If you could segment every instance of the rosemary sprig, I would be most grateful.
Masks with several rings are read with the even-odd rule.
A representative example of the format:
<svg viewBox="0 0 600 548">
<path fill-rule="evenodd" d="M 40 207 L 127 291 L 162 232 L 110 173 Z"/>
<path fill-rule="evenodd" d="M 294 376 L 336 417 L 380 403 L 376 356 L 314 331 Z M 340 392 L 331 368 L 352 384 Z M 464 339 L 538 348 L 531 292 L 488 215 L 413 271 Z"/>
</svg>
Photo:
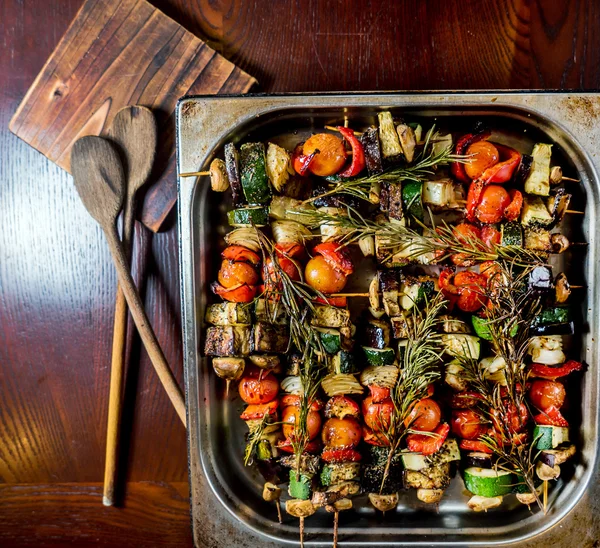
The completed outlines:
<svg viewBox="0 0 600 548">
<path fill-rule="evenodd" d="M 248 466 L 250 464 L 256 450 L 261 439 L 263 433 L 265 429 L 268 424 L 269 415 L 265 414 L 259 423 L 252 429 L 248 435 L 247 443 L 245 448 L 244 457 L 244 466 Z"/>
<path fill-rule="evenodd" d="M 415 404 L 426 396 L 429 385 L 439 379 L 441 375 L 441 339 L 437 331 L 439 316 L 446 303 L 441 293 L 437 293 L 435 297 L 426 303 L 425 309 L 420 314 L 415 306 L 411 315 L 407 318 L 408 340 L 398 380 L 390 395 L 394 408 L 390 421 L 389 428 L 383 434 L 390 446 L 390 450 L 381 485 L 382 490 L 389 475 L 390 468 L 394 455 L 399 451 L 401 442 L 405 435 L 410 432 L 410 424 L 408 420 Z"/>
<path fill-rule="evenodd" d="M 417 162 L 413 165 L 395 166 L 389 167 L 380 174 L 360 177 L 355 179 L 341 180 L 335 183 L 334 187 L 318 196 L 309 199 L 304 203 L 309 203 L 321 198 L 334 194 L 348 194 L 363 200 L 369 200 L 369 193 L 372 184 L 386 181 L 397 183 L 404 181 L 423 181 L 434 175 L 436 166 L 446 165 L 451 162 L 458 162 L 465 163 L 469 161 L 469 156 L 453 154 L 451 145 L 435 153 L 432 144 L 438 135 L 434 125 L 426 134 L 422 151 L 417 158 Z"/>
<path fill-rule="evenodd" d="M 521 425 L 520 410 L 526 405 L 524 389 L 528 376 L 525 359 L 529 343 L 531 321 L 539 312 L 541 307 L 540 300 L 527 287 L 527 277 L 532 269 L 516 270 L 514 265 L 498 263 L 497 271 L 491 276 L 485 293 L 490 304 L 487 308 L 487 326 L 496 355 L 504 360 L 505 365 L 502 371 L 505 379 L 504 386 L 491 382 L 477 360 L 463 356 L 457 358 L 464 372 L 464 378 L 479 396 L 478 409 L 494 427 L 495 435 L 484 435 L 480 439 L 498 458 L 496 468 L 516 473 L 527 486 L 541 509 L 545 510 L 535 488 L 535 440 L 532 444 L 521 443 L 515 432 Z"/>
<path fill-rule="evenodd" d="M 437 261 L 441 261 L 452 255 L 459 254 L 464 262 L 480 263 L 487 261 L 502 261 L 525 267 L 532 265 L 546 264 L 544 257 L 532 251 L 518 246 L 488 245 L 476 238 L 468 235 L 456 234 L 452 227 L 444 222 L 436 226 L 432 218 L 430 227 L 415 219 L 422 231 L 390 221 L 380 222 L 365 218 L 354 208 L 347 206 L 347 215 L 333 215 L 323 211 L 312 211 L 291 209 L 287 211 L 291 215 L 302 215 L 304 223 L 314 229 L 325 225 L 339 228 L 342 234 L 339 240 L 340 245 L 347 245 L 369 236 L 377 237 L 379 248 L 389 249 L 392 254 L 410 250 L 411 257 L 415 259 L 429 255 L 435 256 Z"/>
</svg>

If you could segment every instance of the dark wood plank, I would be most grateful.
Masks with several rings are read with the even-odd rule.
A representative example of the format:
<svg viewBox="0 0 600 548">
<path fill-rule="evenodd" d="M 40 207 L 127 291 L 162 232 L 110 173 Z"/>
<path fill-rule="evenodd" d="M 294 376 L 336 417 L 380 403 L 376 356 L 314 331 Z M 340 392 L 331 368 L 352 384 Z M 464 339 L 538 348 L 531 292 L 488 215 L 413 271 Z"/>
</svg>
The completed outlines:
<svg viewBox="0 0 600 548">
<path fill-rule="evenodd" d="M 8 120 L 80 7 L 83 0 L 48 0 L 40 3 L 6 0 L 0 3 L 0 33 L 4 43 L 0 59 L 0 213 L 4 227 L 0 234 L 0 483 L 84 482 L 102 480 L 113 302 L 116 278 L 100 231 L 82 209 L 68 175 L 7 131 Z M 552 87 L 600 88 L 599 3 L 587 0 L 544 2 L 540 0 L 464 0 L 387 2 L 383 0 L 305 0 L 155 0 L 151 3 L 207 41 L 210 46 L 261 80 L 263 91 Z M 142 527 L 148 547 L 158 544 L 167 525 L 152 511 L 157 526 L 142 522 L 145 503 L 156 508 L 175 497 L 177 510 L 165 510 L 173 523 L 168 542 L 189 543 L 187 504 L 165 491 L 137 491 L 131 507 L 132 490 L 126 491 L 124 510 L 101 508 L 99 483 L 88 498 L 78 494 L 73 505 L 46 488 L 5 486 L 0 489 L 0 546 L 49 545 L 62 546 L 117 545 L 122 535 L 121 545 L 140 546 L 132 527 Z M 125 473 L 129 481 L 187 482 L 185 434 L 136 339 L 130 348 L 125 436 Z M 136 245 L 142 251 L 134 271 L 146 296 L 147 310 L 178 381 L 182 382 L 177 245 L 177 234 L 170 216 L 164 233 L 153 235 L 137 226 Z M 118 515 L 128 512 L 117 529 L 114 519 L 98 520 L 95 515 Z"/>
<path fill-rule="evenodd" d="M 188 487 L 186 483 L 164 483 L 141 482 L 127 484 L 127 496 L 125 505 L 121 508 L 107 507 L 102 506 L 102 485 L 97 483 L 57 484 L 35 485 L 20 484 L 0 486 L 0 499 L 2 503 L 2 525 L 0 529 L 0 545 L 7 547 L 24 547 L 105 546 L 113 548 L 137 546 L 184 547 L 192 545 L 188 499 Z"/>
<path fill-rule="evenodd" d="M 174 125 L 173 112 L 178 98 L 187 93 L 219 93 L 221 88 L 238 93 L 246 92 L 254 83 L 254 79 L 233 65 L 180 25 L 144 0 L 86 0 L 64 36 L 29 90 L 10 123 L 11 131 L 69 172 L 71 146 L 79 136 L 105 134 L 115 115 L 122 107 L 132 104 L 146 105 L 160 114 L 161 137 L 159 154 L 165 165 L 158 164 L 154 172 L 156 183 L 148 194 L 147 207 L 143 218 L 150 228 L 157 230 L 177 199 L 172 167 L 174 163 L 172 140 Z M 171 168 L 164 173 L 164 166 Z"/>
</svg>

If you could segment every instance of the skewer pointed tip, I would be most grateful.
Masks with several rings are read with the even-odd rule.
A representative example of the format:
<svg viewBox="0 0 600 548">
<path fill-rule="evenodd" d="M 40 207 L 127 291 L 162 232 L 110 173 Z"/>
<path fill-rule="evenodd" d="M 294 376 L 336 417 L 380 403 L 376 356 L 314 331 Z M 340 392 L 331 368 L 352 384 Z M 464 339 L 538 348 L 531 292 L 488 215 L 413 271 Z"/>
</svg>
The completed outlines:
<svg viewBox="0 0 600 548">
<path fill-rule="evenodd" d="M 278 520 L 281 525 L 282 522 L 282 518 L 281 505 L 279 500 L 277 500 L 276 503 L 277 512 L 278 516 Z"/>
<path fill-rule="evenodd" d="M 300 547 L 303 548 L 304 548 L 304 518 L 301 517 L 300 520 Z"/>
<path fill-rule="evenodd" d="M 339 519 L 339 513 L 337 510 L 334 514 L 334 519 L 333 540 L 333 548 L 337 548 L 338 542 Z"/>
</svg>

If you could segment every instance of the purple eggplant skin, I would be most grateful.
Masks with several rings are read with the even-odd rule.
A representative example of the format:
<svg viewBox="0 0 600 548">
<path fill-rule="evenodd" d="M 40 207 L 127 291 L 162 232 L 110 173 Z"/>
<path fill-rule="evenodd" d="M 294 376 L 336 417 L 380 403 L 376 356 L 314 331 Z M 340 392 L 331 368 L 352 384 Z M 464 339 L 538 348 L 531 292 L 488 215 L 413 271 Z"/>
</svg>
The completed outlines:
<svg viewBox="0 0 600 548">
<path fill-rule="evenodd" d="M 544 451 L 542 451 L 539 456 L 539 460 L 545 464 L 551 467 L 555 467 L 556 457 L 554 454 Z"/>
<path fill-rule="evenodd" d="M 369 175 L 380 174 L 383 170 L 382 158 L 380 144 L 379 142 L 378 129 L 374 127 L 369 127 L 362 135 L 359 140 L 363 146 L 365 157 L 365 162 Z"/>
<path fill-rule="evenodd" d="M 267 460 L 256 460 L 257 466 L 259 470 L 265 481 L 277 484 L 281 483 L 282 469 L 277 459 L 269 459 Z"/>
<path fill-rule="evenodd" d="M 399 271 L 394 269 L 390 269 L 388 270 L 379 270 L 377 274 L 380 286 L 380 290 L 383 292 L 392 291 L 400 291 L 400 280 Z"/>
<path fill-rule="evenodd" d="M 362 336 L 364 345 L 373 348 L 382 349 L 390 346 L 391 328 L 387 322 L 381 320 L 370 319 L 364 323 Z"/>
<path fill-rule="evenodd" d="M 566 335 L 574 335 L 574 324 L 571 320 L 569 322 L 552 324 L 540 325 L 530 328 L 530 334 L 533 336 Z"/>
<path fill-rule="evenodd" d="M 472 467 L 476 467 L 488 469 L 492 469 L 492 459 L 490 455 L 483 453 L 472 452 L 474 453 L 468 453 L 465 458 L 465 468 Z"/>
<path fill-rule="evenodd" d="M 227 176 L 230 182 L 230 186 L 232 193 L 232 200 L 234 207 L 238 208 L 246 204 L 241 183 L 239 167 L 239 157 L 236 147 L 231 143 L 227 143 L 224 148 L 224 152 Z"/>
<path fill-rule="evenodd" d="M 531 170 L 532 165 L 533 161 L 533 157 L 524 153 L 521 158 L 521 161 L 519 166 L 513 177 L 513 183 L 516 185 L 523 186 Z"/>
</svg>

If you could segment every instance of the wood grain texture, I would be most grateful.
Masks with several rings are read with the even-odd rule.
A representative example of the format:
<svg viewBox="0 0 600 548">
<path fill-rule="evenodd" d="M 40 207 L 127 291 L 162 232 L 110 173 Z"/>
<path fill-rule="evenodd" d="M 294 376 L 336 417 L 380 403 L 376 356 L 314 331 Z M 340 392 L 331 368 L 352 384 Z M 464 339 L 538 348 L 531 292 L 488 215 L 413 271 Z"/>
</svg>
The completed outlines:
<svg viewBox="0 0 600 548">
<path fill-rule="evenodd" d="M 4 228 L 0 233 L 0 481 L 7 483 L 78 483 L 102 482 L 112 325 L 116 277 L 101 232 L 81 206 L 68 175 L 7 131 L 9 118 L 83 2 L 79 0 L 5 0 L 0 3 L 0 211 Z M 519 87 L 600 88 L 600 12 L 595 0 L 446 0 L 390 2 L 383 0 L 277 0 L 153 0 L 153 4 L 262 82 L 262 91 L 511 88 Z M 123 426 L 125 471 L 128 481 L 187 482 L 185 434 L 137 339 L 128 348 L 127 407 Z M 83 519 L 79 503 L 63 505 L 48 487 L 23 489 L 21 499 L 10 495 L 11 484 L 0 490 L 0 514 L 11 518 L 0 520 L 0 546 L 42 545 L 31 538 L 54 544 L 87 547 L 92 543 L 117 546 L 115 532 L 123 536 L 122 546 L 140 546 L 130 528 L 116 529 L 110 521 L 93 521 L 103 513 L 100 483 Z M 162 234 L 136 230 L 134 246 L 140 251 L 134 268 L 153 327 L 180 384 L 182 380 L 177 244 L 177 235 L 170 216 Z M 187 504 L 168 505 L 168 514 L 182 546 L 190 545 Z M 153 540 L 151 523 L 130 522 L 141 528 L 147 546 L 161 545 L 160 517 Z M 79 536 L 78 530 L 86 531 L 87 520 L 94 524 L 94 537 Z M 140 520 L 145 496 L 151 506 L 153 496 L 140 491 Z M 132 501 L 130 492 L 124 497 L 126 507 Z"/>
<path fill-rule="evenodd" d="M 217 93 L 234 89 L 238 94 L 247 91 L 255 80 L 218 54 L 202 41 L 144 0 L 86 0 L 64 36 L 20 104 L 10 124 L 11 131 L 63 168 L 70 172 L 70 152 L 74 142 L 81 136 L 105 134 L 118 110 L 127 105 L 141 104 L 161 113 L 161 128 L 165 136 L 161 141 L 163 162 L 157 169 L 158 186 L 148 192 L 147 210 L 143 218 L 151 228 L 157 230 L 175 202 L 176 192 L 172 170 L 174 158 L 171 142 L 174 123 L 172 115 L 178 98 L 187 93 Z"/>
<path fill-rule="evenodd" d="M 102 507 L 102 485 L 97 483 L 31 485 L 12 485 L 0 486 L 0 498 L 3 502 L 3 525 L 0 529 L 0 545 L 4 547 L 21 546 L 62 548 L 66 545 L 103 546 L 114 548 L 133 546 L 154 546 L 183 548 L 192 544 L 187 510 L 188 487 L 186 483 L 158 483 L 145 482 L 127 484 L 127 501 L 121 509 Z"/>
</svg>

